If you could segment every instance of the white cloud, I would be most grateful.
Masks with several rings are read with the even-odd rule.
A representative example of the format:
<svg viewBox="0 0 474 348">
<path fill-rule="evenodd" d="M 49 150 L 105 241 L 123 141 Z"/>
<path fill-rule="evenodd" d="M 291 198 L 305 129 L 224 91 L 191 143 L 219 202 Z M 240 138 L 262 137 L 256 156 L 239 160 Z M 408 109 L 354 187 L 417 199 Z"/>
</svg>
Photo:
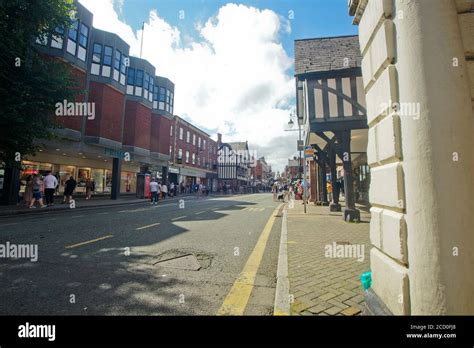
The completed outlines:
<svg viewBox="0 0 474 348">
<path fill-rule="evenodd" d="M 173 27 L 154 10 L 149 13 L 145 25 L 142 56 L 155 66 L 157 75 L 169 77 L 175 84 L 175 113 L 190 120 L 199 127 L 215 129 L 223 134 L 224 141 L 249 141 L 249 145 L 259 149 L 259 155 L 263 155 L 275 170 L 281 170 L 286 163 L 286 158 L 292 155 L 294 147 L 286 149 L 274 149 L 272 144 L 284 144 L 280 139 L 291 137 L 295 134 L 284 132 L 295 91 L 293 77 L 287 73 L 292 63 L 279 40 L 280 33 L 286 35 L 291 31 L 288 22 L 271 10 L 261 10 L 243 5 L 227 4 L 220 8 L 217 14 L 203 23 L 195 23 L 194 28 L 198 33 L 198 40 L 184 36 L 177 27 Z M 114 8 L 123 9 L 123 2 L 110 0 L 80 0 L 94 15 L 94 27 L 116 33 L 131 45 L 131 54 L 138 56 L 140 52 L 141 28 L 135 31 L 120 19 Z M 277 152 L 279 156 L 271 156 Z"/>
</svg>

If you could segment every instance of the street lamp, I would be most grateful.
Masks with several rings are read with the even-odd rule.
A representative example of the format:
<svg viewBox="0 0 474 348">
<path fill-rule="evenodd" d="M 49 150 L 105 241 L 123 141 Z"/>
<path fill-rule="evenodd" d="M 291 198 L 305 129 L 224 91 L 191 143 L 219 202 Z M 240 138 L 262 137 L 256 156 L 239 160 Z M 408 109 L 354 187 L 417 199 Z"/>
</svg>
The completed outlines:
<svg viewBox="0 0 474 348">
<path fill-rule="evenodd" d="M 298 122 L 298 128 L 299 136 L 298 140 L 299 154 L 299 180 L 303 179 L 302 178 L 302 150 L 300 146 L 302 140 L 301 137 L 301 126 Z M 297 131 L 292 129 L 294 125 L 294 121 L 293 120 L 295 117 L 295 115 L 293 111 L 290 114 L 290 119 L 288 123 L 288 125 L 290 129 L 286 131 Z"/>
</svg>

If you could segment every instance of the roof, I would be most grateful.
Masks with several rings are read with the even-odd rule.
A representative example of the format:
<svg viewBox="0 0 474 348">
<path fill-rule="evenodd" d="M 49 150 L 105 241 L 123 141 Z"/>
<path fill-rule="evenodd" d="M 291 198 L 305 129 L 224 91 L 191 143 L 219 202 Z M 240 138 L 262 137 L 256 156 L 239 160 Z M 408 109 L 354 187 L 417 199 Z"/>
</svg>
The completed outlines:
<svg viewBox="0 0 474 348">
<path fill-rule="evenodd" d="M 248 150 L 248 147 L 247 142 L 229 142 L 228 144 L 231 146 L 232 150 L 237 151 L 243 151 Z"/>
<path fill-rule="evenodd" d="M 360 67 L 362 58 L 359 45 L 358 35 L 353 35 L 349 36 L 343 36 L 295 40 L 295 75 L 305 74 L 305 73 L 326 71 L 335 70 L 341 70 L 356 67 Z M 348 58 L 347 64 L 345 64 L 345 58 Z"/>
</svg>

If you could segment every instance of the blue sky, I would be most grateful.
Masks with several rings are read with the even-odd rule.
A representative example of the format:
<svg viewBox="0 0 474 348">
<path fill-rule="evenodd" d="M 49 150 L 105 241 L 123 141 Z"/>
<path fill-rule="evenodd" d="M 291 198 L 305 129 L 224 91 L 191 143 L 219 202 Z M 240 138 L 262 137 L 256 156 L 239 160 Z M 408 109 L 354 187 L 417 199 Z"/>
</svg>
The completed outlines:
<svg viewBox="0 0 474 348">
<path fill-rule="evenodd" d="M 217 133 L 221 133 L 224 141 L 248 141 L 250 149 L 255 151 L 277 170 L 282 170 L 287 162 L 295 153 L 297 132 L 287 132 L 289 117 L 295 107 L 294 58 L 294 39 L 300 39 L 357 34 L 358 27 L 352 25 L 352 19 L 348 14 L 347 0 L 249 0 L 241 1 L 213 0 L 79 0 L 94 14 L 94 24 L 96 28 L 116 33 L 130 45 L 130 55 L 139 56 L 142 23 L 146 22 L 142 57 L 155 66 L 157 75 L 167 77 L 175 83 L 175 114 L 191 122 L 196 126 L 209 133 L 213 139 L 217 139 Z"/>
<path fill-rule="evenodd" d="M 125 0 L 123 4 L 123 19 L 135 30 L 140 29 L 143 21 L 147 20 L 149 11 L 153 9 L 170 24 L 179 28 L 182 33 L 198 39 L 199 33 L 193 28 L 196 22 L 204 23 L 218 12 L 219 8 L 228 3 L 242 4 L 260 9 L 271 9 L 282 17 L 289 18 L 291 10 L 295 19 L 291 19 L 291 34 L 282 33 L 280 38 L 285 50 L 290 57 L 294 59 L 294 40 L 297 39 L 357 34 L 357 26 L 352 25 L 352 18 L 348 13 L 348 0 L 255 0 L 239 1 L 217 0 Z M 179 18 L 180 11 L 184 11 L 184 19 Z"/>
</svg>

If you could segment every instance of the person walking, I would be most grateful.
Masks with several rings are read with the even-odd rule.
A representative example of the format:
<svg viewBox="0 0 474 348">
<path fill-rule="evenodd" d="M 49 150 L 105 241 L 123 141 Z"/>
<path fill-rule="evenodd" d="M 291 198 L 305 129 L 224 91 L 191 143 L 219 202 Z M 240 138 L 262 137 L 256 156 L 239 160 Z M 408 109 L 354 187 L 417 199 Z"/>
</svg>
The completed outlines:
<svg viewBox="0 0 474 348">
<path fill-rule="evenodd" d="M 77 185 L 77 183 L 74 179 L 73 176 L 69 176 L 71 177 L 65 182 L 65 185 L 64 196 L 62 204 L 69 203 L 70 203 L 74 191 Z"/>
<path fill-rule="evenodd" d="M 152 205 L 156 205 L 158 201 L 158 190 L 159 186 L 155 179 L 153 178 L 149 185 L 150 186 L 151 198 L 151 203 Z"/>
<path fill-rule="evenodd" d="M 173 182 L 171 182 L 169 190 L 169 194 L 171 198 L 172 197 L 175 195 L 175 186 Z"/>
<path fill-rule="evenodd" d="M 42 191 L 43 182 L 41 179 L 39 175 L 35 175 L 33 179 L 32 188 L 32 195 L 33 197 L 30 204 L 29 208 L 36 208 L 35 203 L 37 200 L 39 203 L 41 208 L 45 208 L 47 206 L 43 204 Z"/>
<path fill-rule="evenodd" d="M 54 195 L 56 188 L 58 185 L 58 181 L 56 177 L 50 172 L 49 171 L 47 175 L 44 179 L 45 192 L 46 204 L 48 206 L 53 206 L 54 204 Z"/>
<path fill-rule="evenodd" d="M 91 198 L 92 190 L 92 186 L 93 188 L 92 182 L 90 178 L 87 178 L 86 181 L 85 185 L 86 189 L 86 200 L 88 200 Z"/>
<path fill-rule="evenodd" d="M 32 189 L 33 181 L 33 177 L 30 175 L 29 175 L 26 180 L 24 196 L 24 200 L 26 205 L 29 206 L 33 198 L 33 193 Z"/>
<path fill-rule="evenodd" d="M 329 202 L 332 202 L 333 198 L 332 200 L 332 184 L 330 180 L 328 180 L 326 186 L 327 186 L 327 190 L 328 198 Z"/>
<path fill-rule="evenodd" d="M 162 197 L 163 201 L 166 197 L 168 192 L 168 190 L 167 186 L 164 182 L 161 186 Z"/>
</svg>

